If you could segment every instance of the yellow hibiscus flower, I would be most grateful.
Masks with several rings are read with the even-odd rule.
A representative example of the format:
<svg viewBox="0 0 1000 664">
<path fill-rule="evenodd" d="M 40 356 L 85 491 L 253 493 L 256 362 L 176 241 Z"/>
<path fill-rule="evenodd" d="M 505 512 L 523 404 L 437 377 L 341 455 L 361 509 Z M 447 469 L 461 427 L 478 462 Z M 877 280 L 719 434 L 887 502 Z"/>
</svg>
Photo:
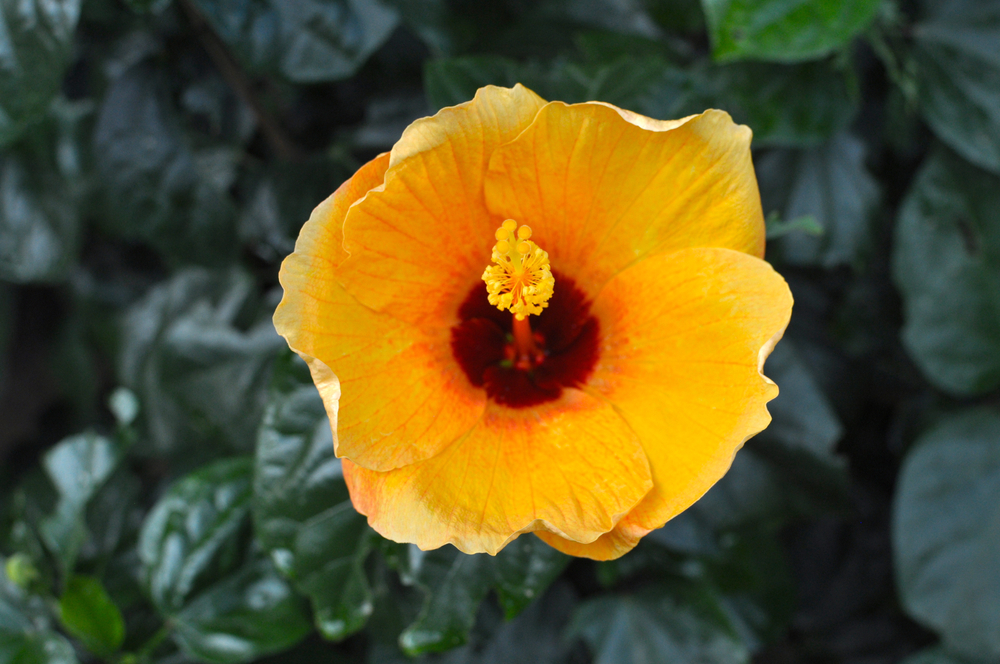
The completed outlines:
<svg viewBox="0 0 1000 664">
<path fill-rule="evenodd" d="M 736 451 L 771 420 L 765 405 L 778 391 L 760 369 L 788 323 L 793 300 L 785 282 L 763 259 L 764 223 L 749 147 L 751 131 L 715 109 L 676 121 L 658 121 L 603 103 L 548 103 L 520 84 L 511 89 L 486 86 L 469 102 L 412 123 L 391 151 L 370 161 L 313 212 L 279 274 L 285 295 L 274 316 L 275 328 L 307 362 L 326 406 L 353 503 L 378 533 L 428 550 L 450 543 L 466 553 L 495 553 L 527 531 L 567 554 L 614 559 L 697 500 L 727 471 Z"/>
</svg>

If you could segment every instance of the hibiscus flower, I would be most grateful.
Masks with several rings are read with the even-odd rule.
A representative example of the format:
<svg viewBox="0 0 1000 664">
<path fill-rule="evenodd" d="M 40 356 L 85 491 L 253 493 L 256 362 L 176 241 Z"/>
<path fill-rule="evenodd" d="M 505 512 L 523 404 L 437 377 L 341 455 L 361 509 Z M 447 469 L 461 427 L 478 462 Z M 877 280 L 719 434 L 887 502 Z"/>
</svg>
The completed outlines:
<svg viewBox="0 0 1000 664">
<path fill-rule="evenodd" d="M 763 363 L 788 323 L 793 299 L 784 280 L 763 260 L 765 227 L 749 148 L 751 131 L 716 109 L 675 121 L 658 121 L 603 103 L 548 103 L 520 84 L 511 89 L 486 86 L 469 102 L 412 123 L 391 151 L 370 161 L 313 212 L 279 274 L 285 295 L 274 316 L 276 329 L 308 364 L 328 413 L 352 502 L 379 534 L 429 550 L 450 543 L 466 553 L 495 552 L 528 531 L 565 553 L 599 559 L 615 559 L 697 500 L 727 471 L 738 448 L 770 422 L 766 404 L 778 390 L 762 373 Z"/>
</svg>

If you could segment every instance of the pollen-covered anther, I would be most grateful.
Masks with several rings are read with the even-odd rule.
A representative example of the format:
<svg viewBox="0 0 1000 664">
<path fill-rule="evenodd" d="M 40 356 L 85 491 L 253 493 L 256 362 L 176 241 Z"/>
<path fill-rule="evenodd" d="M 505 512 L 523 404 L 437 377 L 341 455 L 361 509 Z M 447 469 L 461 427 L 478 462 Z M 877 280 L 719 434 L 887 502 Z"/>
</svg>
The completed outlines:
<svg viewBox="0 0 1000 664">
<path fill-rule="evenodd" d="M 553 293 L 554 283 L 547 253 L 530 240 L 532 232 L 529 226 L 518 226 L 514 220 L 507 219 L 495 233 L 496 243 L 493 248 L 491 260 L 494 264 L 487 267 L 482 277 L 486 284 L 489 302 L 501 310 L 510 310 L 519 321 L 531 314 L 539 314 L 547 305 Z"/>
</svg>

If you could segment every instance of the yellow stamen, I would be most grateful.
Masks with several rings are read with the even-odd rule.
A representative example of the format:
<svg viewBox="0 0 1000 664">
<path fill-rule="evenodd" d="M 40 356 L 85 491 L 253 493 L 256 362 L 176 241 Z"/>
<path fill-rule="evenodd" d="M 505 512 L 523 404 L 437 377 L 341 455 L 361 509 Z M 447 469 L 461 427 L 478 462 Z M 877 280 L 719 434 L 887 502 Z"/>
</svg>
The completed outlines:
<svg viewBox="0 0 1000 664">
<path fill-rule="evenodd" d="M 522 320 L 528 315 L 541 313 L 552 296 L 554 287 L 554 279 L 551 272 L 547 253 L 530 240 L 532 232 L 529 226 L 518 226 L 514 220 L 507 219 L 495 233 L 497 241 L 493 248 L 491 260 L 495 264 L 487 267 L 482 277 L 486 284 L 489 302 L 501 310 L 510 310 L 517 320 Z"/>
</svg>

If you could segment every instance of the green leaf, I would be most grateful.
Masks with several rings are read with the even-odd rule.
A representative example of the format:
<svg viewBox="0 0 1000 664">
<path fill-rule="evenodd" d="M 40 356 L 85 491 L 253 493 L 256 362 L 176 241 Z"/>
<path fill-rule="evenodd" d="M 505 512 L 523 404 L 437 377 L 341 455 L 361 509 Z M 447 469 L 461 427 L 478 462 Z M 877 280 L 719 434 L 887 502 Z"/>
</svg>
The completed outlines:
<svg viewBox="0 0 1000 664">
<path fill-rule="evenodd" d="M 171 617 L 176 641 L 189 655 L 213 664 L 234 664 L 250 661 L 291 647 L 307 636 L 311 628 L 303 603 L 266 558 L 259 558 L 245 566 L 234 574 L 212 585 Z"/>
<path fill-rule="evenodd" d="M 151 510 L 142 528 L 138 548 L 143 567 L 142 576 L 147 593 L 161 614 L 175 625 L 174 639 L 189 655 L 218 664 L 234 664 L 290 647 L 309 632 L 309 622 L 301 600 L 280 576 L 266 557 L 246 552 L 249 529 L 253 463 L 250 458 L 243 457 L 213 462 L 175 483 Z"/>
<path fill-rule="evenodd" d="M 268 262 L 277 263 L 293 251 L 295 238 L 313 209 L 353 174 L 354 165 L 349 166 L 325 156 L 292 163 L 271 163 L 255 185 L 247 203 L 241 211 L 239 222 L 240 240 L 252 248 L 255 254 Z M 398 128 L 393 133 L 389 146 L 398 139 L 402 128 Z"/>
<path fill-rule="evenodd" d="M 754 59 L 789 62 L 819 58 L 845 45 L 874 19 L 881 0 L 701 0 L 707 20 L 714 56 L 719 61 L 746 59 Z"/>
<path fill-rule="evenodd" d="M 753 651 L 784 636 L 789 622 L 796 607 L 796 588 L 776 528 L 765 523 L 730 531 L 722 539 L 719 554 L 703 560 L 705 566 L 702 578 L 720 593 L 720 603 L 743 642 Z"/>
<path fill-rule="evenodd" d="M 634 595 L 603 596 L 583 602 L 577 609 L 567 635 L 582 638 L 592 652 L 594 664 L 638 664 L 648 662 L 703 662 L 707 664 L 740 664 L 750 661 L 750 652 L 737 635 L 717 597 L 706 587 L 690 583 L 679 583 L 650 588 Z"/>
<path fill-rule="evenodd" d="M 919 439 L 904 461 L 897 486 L 892 527 L 897 584 L 904 607 L 915 619 L 940 632 L 949 650 L 967 657 L 994 660 L 1000 657 L 1000 570 L 995 562 L 1000 559 L 1000 441 L 1000 413 L 992 409 L 975 407 L 941 419 Z"/>
<path fill-rule="evenodd" d="M 339 640 L 361 629 L 372 612 L 372 597 L 364 567 L 374 536 L 367 526 L 366 519 L 355 511 L 343 480 L 340 461 L 334 455 L 331 429 L 322 401 L 311 380 L 305 364 L 296 356 L 287 352 L 276 368 L 269 404 L 259 433 L 254 482 L 254 517 L 257 536 L 283 574 L 290 578 L 298 590 L 311 598 L 316 626 L 325 638 Z"/>
<path fill-rule="evenodd" d="M 451 649 L 465 642 L 474 623 L 479 606 L 491 588 L 496 588 L 506 615 L 509 620 L 544 591 L 568 564 L 568 557 L 550 548 L 531 536 L 525 535 L 511 543 L 494 557 L 484 554 L 466 555 L 449 546 L 425 552 L 412 545 L 405 547 L 396 562 L 403 583 L 421 589 L 426 595 L 423 606 L 416 620 L 403 631 L 399 638 L 400 647 L 410 656 Z"/>
<path fill-rule="evenodd" d="M 680 553 L 700 555 L 719 555 L 721 543 L 735 530 L 754 525 L 777 527 L 792 518 L 810 514 L 837 503 L 842 498 L 839 484 L 832 490 L 826 485 L 835 480 L 843 480 L 842 467 L 827 460 L 813 460 L 813 453 L 803 450 L 797 454 L 790 450 L 784 450 L 784 456 L 771 450 L 766 455 L 755 438 L 737 454 L 729 471 L 695 504 L 649 535 L 651 540 Z M 782 463 L 771 460 L 776 455 Z M 821 472 L 821 478 L 812 477 Z"/>
<path fill-rule="evenodd" d="M 710 71 L 711 84 L 716 90 L 714 106 L 728 110 L 737 122 L 747 124 L 754 132 L 754 146 L 817 147 L 846 127 L 857 113 L 858 101 L 851 78 L 854 72 L 827 60 L 790 65 L 763 63 L 737 63 L 719 66 Z"/>
<path fill-rule="evenodd" d="M 452 55 L 465 50 L 475 39 L 475 29 L 471 22 L 460 16 L 453 10 L 453 6 L 446 0 L 388 0 L 387 3 L 399 12 L 401 22 L 419 36 L 435 56 Z"/>
<path fill-rule="evenodd" d="M 47 108 L 59 90 L 72 53 L 73 37 L 80 14 L 81 0 L 55 0 L 50 2 L 38 0 L 0 0 L 0 147 L 14 141 L 30 126 L 43 117 Z"/>
<path fill-rule="evenodd" d="M 231 149 L 222 147 L 194 150 L 185 139 L 168 96 L 161 72 L 147 64 L 139 64 L 129 69 L 114 80 L 101 106 L 94 137 L 96 163 L 104 189 L 106 223 L 113 232 L 148 242 L 171 259 L 208 265 L 223 265 L 233 260 L 238 246 L 235 235 L 235 209 L 228 191 L 235 178 L 239 155 Z"/>
<path fill-rule="evenodd" d="M 135 12 L 141 14 L 150 12 L 155 13 L 163 12 L 172 2 L 172 0 L 124 0 L 126 5 Z"/>
<path fill-rule="evenodd" d="M 802 232 L 810 235 L 819 236 L 824 233 L 823 226 L 818 223 L 812 215 L 808 215 L 788 220 L 782 220 L 775 210 L 766 218 L 766 237 L 768 241 L 782 237 L 791 233 Z"/>
<path fill-rule="evenodd" d="M 910 68 L 916 80 L 918 105 L 922 115 L 938 137 L 964 157 L 982 167 L 1000 174 L 1000 49 L 1000 7 L 993 3 L 970 0 L 944 0 L 936 2 L 925 2 L 926 12 L 923 20 L 912 28 L 913 43 Z"/>
<path fill-rule="evenodd" d="M 0 157 L 0 279 L 18 282 L 52 281 L 63 277 L 76 257 L 79 234 L 79 215 L 66 185 L 50 165 L 33 155 L 18 151 Z"/>
<path fill-rule="evenodd" d="M 1000 385 L 1000 229 L 996 214 L 1000 206 L 1000 178 L 980 170 L 943 150 L 936 150 L 927 160 L 914 181 L 900 209 L 892 258 L 894 279 L 903 297 L 905 322 L 902 332 L 903 342 L 917 364 L 934 385 L 955 394 L 966 395 L 984 393 Z"/>
<path fill-rule="evenodd" d="M 272 359 L 284 342 L 275 332 L 268 314 L 258 308 L 252 279 L 242 271 L 214 272 L 198 269 L 177 271 L 172 279 L 155 287 L 127 311 L 122 324 L 123 339 L 120 349 L 120 374 L 123 382 L 139 395 L 142 405 L 140 420 L 144 420 L 149 435 L 139 443 L 148 444 L 158 453 L 183 450 L 211 454 L 221 440 L 236 450 L 251 450 L 263 410 Z"/>
<path fill-rule="evenodd" d="M 4 571 L 7 564 L 0 558 L 0 664 L 77 664 L 77 659 L 72 646 L 63 636 L 51 629 L 45 605 L 39 597 L 29 595 L 9 580 Z"/>
<path fill-rule="evenodd" d="M 977 661 L 971 661 L 948 652 L 944 648 L 933 647 L 919 651 L 903 660 L 900 664 L 986 664 L 985 662 Z"/>
<path fill-rule="evenodd" d="M 120 462 L 120 453 L 110 440 L 92 433 L 86 433 L 66 439 L 46 454 L 42 463 L 58 494 L 58 502 L 54 512 L 40 523 L 39 530 L 46 547 L 55 555 L 64 578 L 68 578 L 75 565 L 77 557 L 87 537 L 86 512 L 88 504 L 110 477 Z"/>
<path fill-rule="evenodd" d="M 138 550 L 143 566 L 144 583 L 155 606 L 165 615 L 173 615 L 187 604 L 209 582 L 224 576 L 238 566 L 242 560 L 241 532 L 246 530 L 252 494 L 252 461 L 247 457 L 222 460 L 205 466 L 174 484 L 147 515 L 139 539 Z"/>
<path fill-rule="evenodd" d="M 780 393 L 767 407 L 772 416 L 772 421 L 765 430 L 758 435 L 759 440 L 774 441 L 791 451 L 804 453 L 828 463 L 836 463 L 833 457 L 835 446 L 843 434 L 843 427 L 819 384 L 800 355 L 791 339 L 784 339 L 775 346 L 765 365 L 765 374 L 779 385 Z"/>
<path fill-rule="evenodd" d="M 430 106 L 435 109 L 456 105 L 472 99 L 479 88 L 488 85 L 511 87 L 520 81 L 521 68 L 516 61 L 502 56 L 473 56 L 445 59 L 431 59 L 424 64 L 424 87 Z"/>
<path fill-rule="evenodd" d="M 99 579 L 93 577 L 74 575 L 68 581 L 59 602 L 59 614 L 62 624 L 70 634 L 80 640 L 87 649 L 100 656 L 106 657 L 117 651 L 122 645 L 125 635 L 124 619 L 121 612 L 108 595 Z"/>
<path fill-rule="evenodd" d="M 747 62 L 726 64 L 698 63 L 685 69 L 666 69 L 656 85 L 652 86 L 644 98 L 638 98 L 632 110 L 661 119 L 677 118 L 701 112 L 708 108 L 721 108 L 727 110 L 736 122 L 748 125 L 754 132 L 754 146 L 810 147 L 820 145 L 846 126 L 857 112 L 857 101 L 848 70 L 832 62 L 821 61 L 790 65 L 769 63 Z"/>
<path fill-rule="evenodd" d="M 279 72 L 292 82 L 310 83 L 349 78 L 389 37 L 399 21 L 396 12 L 376 0 L 304 0 L 297 2 L 283 2 L 279 0 L 259 0 L 255 2 L 243 2 L 239 0 L 193 0 L 216 32 L 251 70 L 259 72 Z"/>
<path fill-rule="evenodd" d="M 409 655 L 413 656 L 427 652 L 437 652 L 453 648 L 464 643 L 474 623 L 479 605 L 486 595 L 493 580 L 490 562 L 485 554 L 465 555 L 450 546 L 424 552 L 411 545 L 405 548 L 400 571 L 404 584 L 417 586 L 426 593 L 425 603 L 416 621 L 405 629 L 399 638 L 400 647 Z"/>
<path fill-rule="evenodd" d="M 680 118 L 713 107 L 727 109 L 737 121 L 753 128 L 755 145 L 810 146 L 821 144 L 848 124 L 858 107 L 844 71 L 827 62 L 786 65 L 763 63 L 739 63 L 721 66 L 704 63 L 682 69 L 670 64 L 664 55 L 617 56 L 609 62 L 574 63 L 560 62 L 552 66 L 524 64 L 500 56 L 478 56 L 432 60 L 425 64 L 424 77 L 428 99 L 433 109 L 458 104 L 471 99 L 478 88 L 488 84 L 508 86 L 521 82 L 545 98 L 570 102 L 603 101 L 659 119 Z M 589 41 L 582 41 L 582 46 L 592 52 Z"/>
<path fill-rule="evenodd" d="M 508 544 L 493 560 L 495 578 L 493 586 L 498 594 L 499 600 L 507 620 L 514 618 L 530 605 L 559 575 L 570 561 L 568 557 L 545 544 L 537 538 L 525 535 Z"/>
<path fill-rule="evenodd" d="M 768 152 L 760 159 L 757 166 L 766 211 L 780 210 L 782 217 L 789 219 L 812 217 L 822 228 L 821 236 L 798 233 L 785 236 L 776 242 L 781 259 L 792 264 L 831 267 L 842 264 L 856 265 L 871 248 L 871 217 L 879 199 L 878 184 L 864 166 L 866 151 L 863 142 L 849 134 L 843 132 L 817 148 Z"/>
</svg>

